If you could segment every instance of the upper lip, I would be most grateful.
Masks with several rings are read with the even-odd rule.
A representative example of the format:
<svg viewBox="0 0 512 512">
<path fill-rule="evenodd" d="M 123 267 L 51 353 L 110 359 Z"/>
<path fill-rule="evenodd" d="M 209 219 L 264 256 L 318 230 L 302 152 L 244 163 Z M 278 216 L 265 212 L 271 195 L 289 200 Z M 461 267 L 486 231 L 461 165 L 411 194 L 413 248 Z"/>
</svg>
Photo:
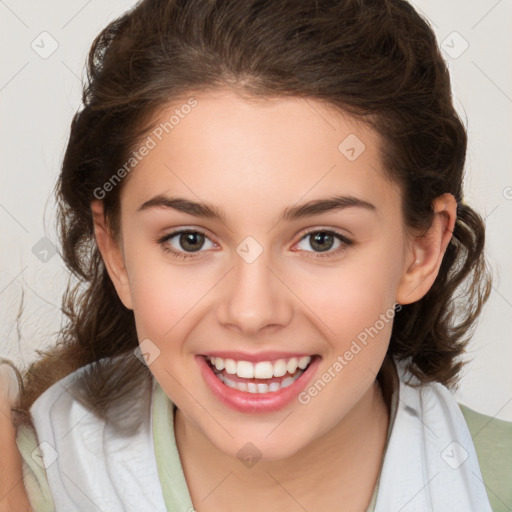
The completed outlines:
<svg viewBox="0 0 512 512">
<path fill-rule="evenodd" d="M 306 356 L 313 358 L 314 354 L 299 352 L 292 353 L 288 352 L 269 351 L 251 354 L 247 353 L 231 351 L 215 351 L 202 354 L 205 357 L 219 357 L 223 359 L 232 359 L 238 361 L 258 362 L 263 361 L 274 361 L 282 359 L 300 358 Z"/>
</svg>

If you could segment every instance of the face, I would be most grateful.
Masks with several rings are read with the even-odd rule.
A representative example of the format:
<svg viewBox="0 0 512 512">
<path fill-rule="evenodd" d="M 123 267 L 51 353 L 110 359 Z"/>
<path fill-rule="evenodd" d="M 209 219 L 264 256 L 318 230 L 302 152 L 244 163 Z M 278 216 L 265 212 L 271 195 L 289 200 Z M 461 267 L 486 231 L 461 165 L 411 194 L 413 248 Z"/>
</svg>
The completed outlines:
<svg viewBox="0 0 512 512">
<path fill-rule="evenodd" d="M 402 216 L 400 190 L 386 178 L 381 162 L 378 136 L 370 128 L 311 99 L 247 100 L 227 90 L 194 95 L 197 104 L 167 133 L 153 132 L 149 150 L 129 176 L 121 194 L 121 227 L 122 269 L 114 280 L 123 303 L 134 311 L 138 336 L 153 374 L 188 423 L 221 451 L 234 456 L 248 441 L 257 446 L 264 458 L 275 459 L 291 455 L 333 429 L 371 389 L 388 347 L 394 307 L 412 258 Z M 160 114 L 157 124 L 166 122 L 181 104 L 174 104 Z"/>
</svg>

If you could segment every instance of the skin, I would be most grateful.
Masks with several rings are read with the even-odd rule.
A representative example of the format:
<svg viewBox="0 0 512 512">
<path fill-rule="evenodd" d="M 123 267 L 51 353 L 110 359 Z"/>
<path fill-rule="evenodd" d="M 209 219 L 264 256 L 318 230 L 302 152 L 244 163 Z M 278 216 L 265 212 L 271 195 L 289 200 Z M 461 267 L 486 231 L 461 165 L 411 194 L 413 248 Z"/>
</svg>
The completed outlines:
<svg viewBox="0 0 512 512">
<path fill-rule="evenodd" d="M 16 433 L 11 420 L 11 410 L 16 398 L 16 393 L 14 390 L 17 385 L 15 381 L 14 375 L 7 365 L 0 363 L 0 436 L 2 451 L 0 459 L 0 512 L 29 512 L 31 509 L 23 484 L 23 479 L 21 459 L 16 444 Z"/>
<path fill-rule="evenodd" d="M 455 223 L 457 203 L 449 193 L 434 200 L 434 220 L 430 229 L 421 236 L 405 226 L 401 211 L 401 192 L 383 171 L 377 134 L 365 125 L 314 100 L 293 98 L 249 100 L 228 89 L 195 94 L 198 105 L 146 155 L 125 181 L 121 196 L 121 229 L 117 237 L 110 232 L 104 218 L 101 200 L 92 202 L 96 240 L 121 301 L 134 312 L 139 340 L 150 340 L 160 353 L 148 367 L 177 408 L 175 420 L 176 440 L 194 506 L 202 512 L 213 510 L 333 510 L 343 503 L 345 510 L 366 510 L 379 473 L 389 421 L 388 412 L 375 378 L 387 351 L 391 330 L 391 321 L 306 406 L 295 400 L 277 413 L 241 413 L 221 404 L 203 380 L 194 355 L 213 350 L 233 350 L 250 353 L 277 350 L 318 354 L 322 358 L 313 381 L 328 370 L 365 328 L 371 326 L 396 303 L 409 304 L 422 298 L 435 280 Z M 373 210 L 353 206 L 293 220 L 276 221 L 287 207 L 334 195 L 354 196 L 375 205 Z M 164 207 L 138 209 L 157 195 L 171 195 L 210 203 L 223 212 L 223 220 L 204 218 Z M 199 229 L 207 234 L 203 248 L 184 261 L 163 250 L 170 246 L 186 254 L 177 237 L 160 243 L 156 241 L 180 228 Z M 339 242 L 335 241 L 330 254 L 316 252 L 306 231 L 338 232 L 354 242 L 335 255 Z M 367 148 L 352 162 L 337 147 L 350 134 L 355 134 Z M 263 250 L 256 260 L 248 264 L 235 250 L 247 236 L 253 237 Z M 262 457 L 251 469 L 242 464 L 236 453 L 250 441 Z M 181 103 L 174 103 L 158 113 L 157 122 L 164 122 Z"/>
</svg>

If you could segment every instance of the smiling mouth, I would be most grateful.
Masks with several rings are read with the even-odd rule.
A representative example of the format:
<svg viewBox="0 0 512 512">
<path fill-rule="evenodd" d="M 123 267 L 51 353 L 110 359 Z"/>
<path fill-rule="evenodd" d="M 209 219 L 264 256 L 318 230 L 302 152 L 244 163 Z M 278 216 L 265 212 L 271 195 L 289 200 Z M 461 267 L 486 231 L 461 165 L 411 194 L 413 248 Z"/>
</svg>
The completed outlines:
<svg viewBox="0 0 512 512">
<path fill-rule="evenodd" d="M 252 394 L 258 394 L 275 393 L 293 384 L 308 368 L 317 355 L 309 356 L 295 357 L 273 361 L 263 361 L 256 363 L 245 361 L 238 361 L 216 357 L 204 356 L 205 360 L 216 377 L 225 385 L 236 390 Z"/>
</svg>

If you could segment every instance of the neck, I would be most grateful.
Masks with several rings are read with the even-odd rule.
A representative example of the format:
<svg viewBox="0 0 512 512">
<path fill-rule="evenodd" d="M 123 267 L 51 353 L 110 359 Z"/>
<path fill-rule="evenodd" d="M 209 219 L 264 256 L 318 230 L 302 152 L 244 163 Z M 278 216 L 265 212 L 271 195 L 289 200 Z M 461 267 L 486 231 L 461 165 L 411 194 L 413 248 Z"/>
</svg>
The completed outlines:
<svg viewBox="0 0 512 512">
<path fill-rule="evenodd" d="M 236 459 L 219 450 L 194 426 L 188 424 L 180 411 L 176 411 L 175 425 L 176 439 L 184 471 L 194 506 L 200 511 L 221 510 L 228 512 L 242 509 L 246 511 L 303 510 L 323 509 L 334 510 L 343 502 L 345 510 L 366 510 L 378 478 L 386 442 L 389 422 L 390 370 L 389 362 L 385 362 L 378 378 L 352 410 L 331 430 L 288 458 L 279 460 L 261 460 L 251 468 L 247 468 Z"/>
</svg>

